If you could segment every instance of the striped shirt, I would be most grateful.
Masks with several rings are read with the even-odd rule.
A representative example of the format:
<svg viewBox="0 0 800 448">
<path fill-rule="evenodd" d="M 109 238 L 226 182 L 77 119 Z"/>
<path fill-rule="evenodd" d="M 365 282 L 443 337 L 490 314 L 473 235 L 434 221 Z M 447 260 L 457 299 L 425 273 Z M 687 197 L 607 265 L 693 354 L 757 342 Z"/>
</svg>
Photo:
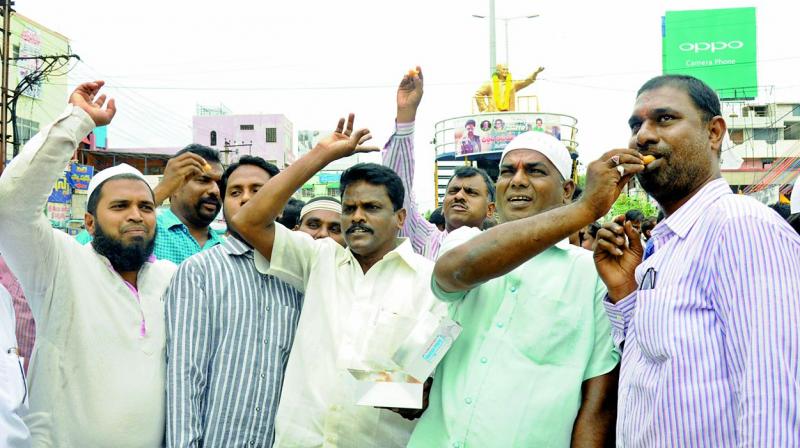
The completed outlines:
<svg viewBox="0 0 800 448">
<path fill-rule="evenodd" d="M 33 349 L 35 337 L 35 323 L 32 312 L 24 295 L 22 288 L 17 279 L 10 270 L 0 255 L 0 284 L 8 291 L 12 298 L 16 319 L 16 338 L 19 352 L 19 356 L 24 357 L 24 368 L 27 373 L 29 363 Z"/>
<path fill-rule="evenodd" d="M 187 259 L 179 268 L 165 296 L 167 329 L 167 447 L 226 447 L 231 446 L 270 447 L 273 439 L 273 423 L 291 347 L 302 304 L 302 295 L 289 285 L 271 276 L 260 274 L 253 264 L 253 249 L 231 235 L 222 244 Z"/>
<path fill-rule="evenodd" d="M 441 245 L 448 232 L 439 230 L 436 226 L 425 219 L 419 211 L 413 191 L 414 169 L 415 165 L 414 150 L 414 122 L 410 123 L 397 123 L 395 132 L 386 144 L 382 153 L 382 163 L 396 172 L 402 181 L 405 190 L 404 207 L 407 212 L 407 217 L 399 236 L 408 237 L 415 252 L 431 260 L 436 260 Z"/>
<path fill-rule="evenodd" d="M 751 198 L 733 194 L 725 180 L 717 179 L 704 186 L 696 195 L 652 231 L 655 251 L 635 270 L 639 290 L 615 304 L 604 302 L 613 326 L 612 334 L 618 347 L 625 341 L 619 387 L 617 444 L 628 447 L 731 447 L 735 446 L 800 447 L 800 267 L 800 237 L 777 214 Z"/>
</svg>

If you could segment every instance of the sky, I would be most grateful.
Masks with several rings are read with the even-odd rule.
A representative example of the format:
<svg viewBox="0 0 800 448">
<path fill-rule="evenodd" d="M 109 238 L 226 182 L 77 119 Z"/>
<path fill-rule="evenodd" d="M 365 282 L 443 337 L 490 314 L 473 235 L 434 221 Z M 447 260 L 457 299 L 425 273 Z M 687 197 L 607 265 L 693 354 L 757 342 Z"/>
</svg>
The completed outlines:
<svg viewBox="0 0 800 448">
<path fill-rule="evenodd" d="M 417 115 L 415 191 L 422 210 L 433 208 L 433 140 L 435 122 L 471 113 L 471 94 L 489 78 L 489 21 L 471 15 L 488 15 L 488 0 L 409 0 L 397 2 L 357 0 L 337 2 L 318 0 L 278 2 L 182 0 L 125 2 L 104 0 L 16 0 L 17 11 L 68 37 L 80 60 L 69 74 L 71 86 L 83 80 L 105 79 L 108 94 L 117 99 L 118 113 L 108 132 L 112 148 L 183 146 L 191 141 L 191 119 L 197 105 L 225 105 L 234 113 L 284 113 L 296 129 L 334 130 L 338 118 L 354 111 L 357 127 L 369 127 L 374 137 L 373 143 L 382 146 L 393 132 L 396 87 L 405 72 L 417 64 L 423 67 L 426 91 Z M 585 164 L 614 147 L 626 147 L 629 133 L 627 122 L 638 86 L 661 71 L 661 18 L 665 11 L 757 6 L 759 85 L 773 87 L 765 101 L 800 101 L 800 50 L 793 39 L 800 2 L 695 0 L 647 1 L 622 0 L 613 2 L 496 0 L 496 17 L 540 14 L 538 18 L 509 21 L 508 64 L 514 79 L 524 78 L 539 66 L 546 67 L 535 84 L 520 93 L 539 96 L 542 111 L 577 117 L 579 152 Z M 497 62 L 506 62 L 503 23 L 497 22 Z"/>
</svg>

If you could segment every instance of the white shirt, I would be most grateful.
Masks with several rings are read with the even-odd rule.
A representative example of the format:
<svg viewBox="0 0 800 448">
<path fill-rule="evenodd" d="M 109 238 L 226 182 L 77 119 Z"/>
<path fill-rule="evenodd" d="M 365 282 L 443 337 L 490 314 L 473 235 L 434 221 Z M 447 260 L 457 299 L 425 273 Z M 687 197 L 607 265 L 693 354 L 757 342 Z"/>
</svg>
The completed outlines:
<svg viewBox="0 0 800 448">
<path fill-rule="evenodd" d="M 31 140 L 7 168 L 0 179 L 0 222 L 4 223 L 0 237 L 0 251 L 22 285 L 37 325 L 37 340 L 29 371 L 30 411 L 25 419 L 35 445 L 65 447 L 161 447 L 165 424 L 165 349 L 164 310 L 161 296 L 176 268 L 168 261 L 147 262 L 140 270 L 138 276 L 138 299 L 104 257 L 95 252 L 91 245 L 82 246 L 66 233 L 53 229 L 42 211 L 52 187 L 83 137 L 94 127 L 93 121 L 81 109 L 70 106 L 53 125 L 45 128 Z M 142 334 L 142 319 L 147 330 Z"/>
<path fill-rule="evenodd" d="M 397 248 L 386 255 L 365 274 L 352 253 L 328 238 L 317 240 L 302 232 L 293 232 L 280 225 L 276 225 L 276 233 L 270 264 L 258 253 L 255 258 L 257 268 L 262 272 L 275 275 L 305 293 L 305 300 L 287 369 L 276 420 L 276 447 L 405 447 L 415 424 L 390 411 L 356 405 L 354 390 L 356 382 L 338 360 L 362 341 L 351 316 L 364 306 L 373 306 L 395 315 L 416 318 L 436 305 L 443 314 L 447 312 L 433 295 L 430 288 L 433 263 L 414 252 L 408 239 L 399 239 Z"/>
<path fill-rule="evenodd" d="M 27 409 L 26 387 L 22 366 L 22 360 L 15 352 L 17 345 L 15 333 L 15 316 L 11 294 L 0 284 L 0 447 L 19 448 L 30 446 L 30 434 L 23 421 L 23 417 Z"/>
</svg>

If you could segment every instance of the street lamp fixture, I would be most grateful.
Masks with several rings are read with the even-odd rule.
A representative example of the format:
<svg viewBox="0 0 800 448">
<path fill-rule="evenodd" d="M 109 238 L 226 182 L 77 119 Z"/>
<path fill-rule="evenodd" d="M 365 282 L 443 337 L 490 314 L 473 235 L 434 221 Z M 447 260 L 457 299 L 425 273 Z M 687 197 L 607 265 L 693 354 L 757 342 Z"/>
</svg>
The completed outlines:
<svg viewBox="0 0 800 448">
<path fill-rule="evenodd" d="M 521 15 L 509 17 L 496 17 L 495 21 L 504 21 L 505 45 L 505 60 L 507 66 L 509 62 L 509 48 L 508 25 L 509 21 L 520 19 L 532 19 L 540 16 L 540 14 L 533 14 L 529 15 Z M 495 71 L 495 62 L 496 58 L 495 54 L 496 50 L 494 43 L 494 29 L 493 22 L 490 26 L 490 50 L 490 70 Z M 488 18 L 487 16 L 476 14 L 472 14 L 472 17 L 482 19 Z"/>
</svg>

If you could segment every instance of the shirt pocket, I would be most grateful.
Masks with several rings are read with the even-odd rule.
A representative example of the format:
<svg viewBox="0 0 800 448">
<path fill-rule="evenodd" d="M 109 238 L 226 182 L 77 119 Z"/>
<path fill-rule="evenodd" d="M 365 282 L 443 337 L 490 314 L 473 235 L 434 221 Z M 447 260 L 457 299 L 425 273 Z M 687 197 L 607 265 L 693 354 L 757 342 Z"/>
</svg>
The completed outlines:
<svg viewBox="0 0 800 448">
<path fill-rule="evenodd" d="M 299 308 L 295 306 L 290 306 L 282 304 L 273 304 L 273 312 L 276 313 L 277 323 L 276 335 L 282 354 L 288 356 L 292 346 L 294 337 L 298 323 L 300 314 Z"/>
<path fill-rule="evenodd" d="M 638 345 L 643 356 L 653 362 L 659 363 L 664 362 L 672 356 L 672 349 L 674 325 L 674 310 L 678 292 L 676 288 L 667 287 L 648 290 L 638 290 L 636 298 L 636 307 L 632 322 L 633 331 L 635 335 L 635 340 Z"/>
<path fill-rule="evenodd" d="M 23 402 L 26 398 L 26 386 L 21 363 L 23 361 L 16 354 L 2 353 L 0 356 L 0 408 L 11 410 L 17 410 L 22 408 Z"/>
<path fill-rule="evenodd" d="M 569 365 L 574 358 L 575 340 L 578 336 L 581 319 L 580 309 L 572 303 L 540 297 L 529 297 L 523 299 L 535 302 L 526 304 L 518 303 L 516 312 L 512 318 L 510 330 L 512 339 L 520 351 L 527 357 L 539 365 Z"/>
</svg>

